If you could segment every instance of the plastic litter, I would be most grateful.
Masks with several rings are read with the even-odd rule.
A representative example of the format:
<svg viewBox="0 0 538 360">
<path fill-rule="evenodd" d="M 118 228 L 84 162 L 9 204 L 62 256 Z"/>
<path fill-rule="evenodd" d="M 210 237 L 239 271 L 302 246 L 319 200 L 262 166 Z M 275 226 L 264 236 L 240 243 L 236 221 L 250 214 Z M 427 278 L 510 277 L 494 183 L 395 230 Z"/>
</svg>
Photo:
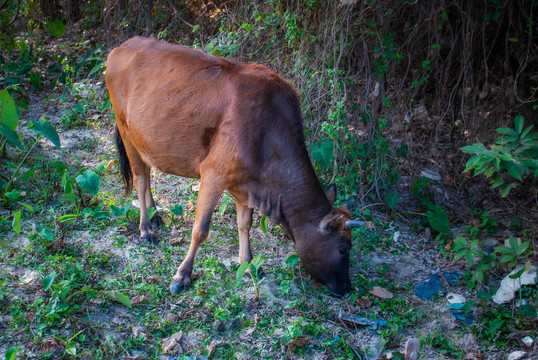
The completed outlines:
<svg viewBox="0 0 538 360">
<path fill-rule="evenodd" d="M 449 303 L 453 304 L 458 303 L 464 303 L 466 302 L 466 298 L 462 295 L 455 293 L 448 293 L 446 297 Z"/>
<path fill-rule="evenodd" d="M 465 325 L 469 326 L 473 324 L 475 319 L 475 317 L 471 315 L 465 315 L 463 311 L 459 310 L 451 310 L 450 313 L 455 320 Z"/>
<path fill-rule="evenodd" d="M 369 319 L 365 317 L 359 316 L 341 315 L 340 320 L 346 323 L 351 324 L 357 326 L 361 326 L 366 327 L 373 330 L 376 330 L 382 327 L 387 327 L 389 323 L 385 320 L 381 319 Z"/>
<path fill-rule="evenodd" d="M 510 276 L 521 270 L 524 266 L 519 266 L 511 272 L 502 280 L 499 288 L 496 293 L 493 297 L 493 301 L 498 304 L 506 303 L 510 301 L 514 298 L 515 292 L 519 290 L 522 285 L 531 285 L 536 284 L 536 276 L 537 266 L 531 265 L 527 270 L 523 272 L 519 278 L 515 279 L 510 278 Z"/>
<path fill-rule="evenodd" d="M 437 274 L 433 274 L 425 281 L 417 285 L 414 291 L 417 296 L 422 299 L 433 300 L 434 296 L 438 295 L 441 291 L 441 282 L 439 277 Z"/>
<path fill-rule="evenodd" d="M 528 347 L 531 347 L 534 343 L 534 339 L 531 337 L 529 336 L 527 336 L 521 339 L 521 340 L 524 345 Z"/>
</svg>

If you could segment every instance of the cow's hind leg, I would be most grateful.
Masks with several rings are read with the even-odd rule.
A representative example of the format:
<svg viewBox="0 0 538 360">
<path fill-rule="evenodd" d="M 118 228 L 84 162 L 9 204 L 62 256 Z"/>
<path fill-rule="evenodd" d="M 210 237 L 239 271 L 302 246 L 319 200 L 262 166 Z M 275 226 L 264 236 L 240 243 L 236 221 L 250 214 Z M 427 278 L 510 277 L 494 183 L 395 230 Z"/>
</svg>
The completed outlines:
<svg viewBox="0 0 538 360">
<path fill-rule="evenodd" d="M 148 209 L 152 208 L 156 208 L 156 205 L 152 195 L 151 188 L 151 167 L 148 172 L 147 170 L 146 177 L 146 191 L 145 196 L 146 202 L 146 206 Z M 156 214 L 151 218 L 151 225 L 154 227 L 158 227 L 163 225 L 164 223 L 160 215 Z"/>
<path fill-rule="evenodd" d="M 187 289 L 190 285 L 194 261 L 197 251 L 201 244 L 207 237 L 209 233 L 211 216 L 220 197 L 224 189 L 222 182 L 216 177 L 205 177 L 202 173 L 202 179 L 200 189 L 198 194 L 195 221 L 192 232 L 191 243 L 187 255 L 179 267 L 170 284 L 170 290 L 172 294 L 176 294 Z"/>
</svg>

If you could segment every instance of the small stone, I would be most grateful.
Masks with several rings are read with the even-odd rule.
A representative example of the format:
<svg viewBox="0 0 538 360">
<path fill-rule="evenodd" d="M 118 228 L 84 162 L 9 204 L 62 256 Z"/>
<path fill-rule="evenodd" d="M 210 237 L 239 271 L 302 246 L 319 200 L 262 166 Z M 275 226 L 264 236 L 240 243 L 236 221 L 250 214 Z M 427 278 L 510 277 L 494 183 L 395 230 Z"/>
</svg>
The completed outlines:
<svg viewBox="0 0 538 360">
<path fill-rule="evenodd" d="M 422 176 L 431 180 L 438 181 L 442 180 L 440 174 L 432 170 L 424 169 L 421 173 Z"/>
<path fill-rule="evenodd" d="M 393 294 L 389 291 L 383 288 L 378 286 L 374 286 L 369 292 L 371 294 L 377 297 L 385 299 L 391 299 L 393 298 Z"/>
<path fill-rule="evenodd" d="M 455 293 L 448 293 L 446 297 L 449 303 L 453 304 L 456 303 L 464 303 L 466 302 L 466 298 L 463 296 L 459 294 Z"/>
<path fill-rule="evenodd" d="M 407 340 L 405 347 L 405 351 L 404 358 L 407 360 L 414 360 L 418 358 L 421 349 L 421 345 L 419 341 L 419 340 L 412 338 Z"/>
<path fill-rule="evenodd" d="M 521 340 L 525 346 L 530 347 L 534 344 L 534 339 L 532 337 L 528 336 L 527 336 L 522 339 Z"/>
<path fill-rule="evenodd" d="M 519 360 L 523 358 L 527 353 L 524 351 L 514 351 L 508 355 L 507 360 Z"/>
</svg>

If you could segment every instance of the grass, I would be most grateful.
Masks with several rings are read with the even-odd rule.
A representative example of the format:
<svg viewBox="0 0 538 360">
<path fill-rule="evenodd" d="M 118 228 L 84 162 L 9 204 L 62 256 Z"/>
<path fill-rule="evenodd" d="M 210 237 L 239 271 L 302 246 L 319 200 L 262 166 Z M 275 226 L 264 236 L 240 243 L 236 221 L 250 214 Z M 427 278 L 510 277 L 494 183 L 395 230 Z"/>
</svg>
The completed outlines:
<svg viewBox="0 0 538 360">
<path fill-rule="evenodd" d="M 433 359 L 461 358 L 475 350 L 487 355 L 494 350 L 494 357 L 521 347 L 518 338 L 509 337 L 513 328 L 537 337 L 531 319 L 520 316 L 511 305 L 492 307 L 491 300 L 479 296 L 478 291 L 491 294 L 496 288 L 480 283 L 478 289 L 467 289 L 463 283 L 449 289 L 474 299 L 477 322 L 470 328 L 457 324 L 443 308 L 447 305 L 443 297 L 421 302 L 413 294 L 414 286 L 437 269 L 465 267 L 438 252 L 439 242 L 422 238 L 423 225 L 416 223 L 412 233 L 404 222 L 388 227 L 385 221 L 375 221 L 376 229 L 354 229 L 354 244 L 351 254 L 352 293 L 346 298 L 336 298 L 308 277 L 297 261 L 293 244 L 285 238 L 281 229 L 273 227 L 266 235 L 256 225 L 252 232 L 253 254 L 261 254 L 266 278 L 255 286 L 249 275 L 236 285 L 238 244 L 235 211 L 232 201 L 225 207 L 218 206 L 213 216 L 210 236 L 198 252 L 191 289 L 177 297 L 169 294 L 168 283 L 187 251 L 196 205 L 195 181 L 155 173 L 152 185 L 165 215 L 173 205 L 181 205 L 184 215 L 165 216 L 165 226 L 157 231 L 161 241 L 159 245 L 148 247 L 138 241 L 138 210 L 131 206 L 134 194 L 124 197 L 110 132 L 112 121 L 101 84 L 94 80 L 86 80 L 74 91 L 65 93 L 60 100 L 38 92 L 30 105 L 32 117 L 56 119 L 64 147 L 62 151 L 53 149 L 43 140 L 31 154 L 13 189 L 19 190 L 19 199 L 5 202 L 0 212 L 0 354 L 16 351 L 15 358 L 28 358 L 159 359 L 165 354 L 223 359 L 278 358 L 320 358 L 343 359 L 362 358 L 377 347 L 394 350 L 394 358 L 401 358 L 407 338 L 418 338 L 423 346 L 422 358 Z M 66 191 L 67 175 L 73 180 L 88 168 L 100 177 L 99 192 L 94 196 L 82 191 Z M 386 320 L 388 324 L 376 330 L 340 320 L 343 315 Z M 468 230 L 468 236 L 475 238 L 496 232 L 491 215 L 481 213 L 482 229 Z M 124 214 L 101 217 L 93 214 L 84 218 L 84 208 L 109 210 L 110 205 L 127 208 Z M 21 232 L 14 234 L 11 214 L 21 209 Z M 536 288 L 524 288 L 521 295 L 534 305 L 538 296 Z M 20 154 L 10 148 L 5 168 L 12 171 Z M 379 298 L 370 293 L 376 285 L 394 294 L 392 298 Z M 385 219 L 367 210 L 361 215 L 370 220 Z M 392 235 L 399 229 L 403 238 L 396 241 Z M 66 214 L 76 215 L 71 220 L 59 221 Z M 82 96 L 82 89 L 93 89 L 88 97 Z M 57 107 L 51 114 L 44 110 L 53 104 Z M 177 337 L 179 346 L 165 340 Z M 26 171 L 34 168 L 34 172 L 24 179 Z M 474 340 L 470 345 L 461 339 Z"/>
</svg>

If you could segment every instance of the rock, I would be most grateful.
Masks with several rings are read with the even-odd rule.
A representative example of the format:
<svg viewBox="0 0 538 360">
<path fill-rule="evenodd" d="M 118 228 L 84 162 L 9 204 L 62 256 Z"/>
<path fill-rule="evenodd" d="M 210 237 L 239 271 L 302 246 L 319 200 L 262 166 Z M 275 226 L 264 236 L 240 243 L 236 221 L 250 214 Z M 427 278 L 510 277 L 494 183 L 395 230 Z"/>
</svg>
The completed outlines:
<svg viewBox="0 0 538 360">
<path fill-rule="evenodd" d="M 534 343 L 534 339 L 532 337 L 528 336 L 525 337 L 521 339 L 521 340 L 524 345 L 530 348 Z"/>
<path fill-rule="evenodd" d="M 502 280 L 499 288 L 496 293 L 493 297 L 493 301 L 498 304 L 502 304 L 511 301 L 514 297 L 515 292 L 519 290 L 522 285 L 531 285 L 536 284 L 536 276 L 537 266 L 531 265 L 527 270 L 523 272 L 519 278 L 515 279 L 510 278 L 510 276 L 521 270 L 524 266 L 519 266 L 511 272 Z"/>
<path fill-rule="evenodd" d="M 466 315 L 463 311 L 459 310 L 451 310 L 450 313 L 453 318 L 460 323 L 469 326 L 473 324 L 475 319 L 474 316 L 468 315 Z"/>
<path fill-rule="evenodd" d="M 435 274 L 430 275 L 429 279 L 417 285 L 414 292 L 418 297 L 422 299 L 433 300 L 434 296 L 438 295 L 441 291 L 441 284 L 439 276 Z"/>
<path fill-rule="evenodd" d="M 407 340 L 405 347 L 405 351 L 404 356 L 405 360 L 414 360 L 418 358 L 421 349 L 421 345 L 419 341 L 419 340 L 412 338 Z"/>
<path fill-rule="evenodd" d="M 421 172 L 421 174 L 422 176 L 429 179 L 436 181 L 440 181 L 441 179 L 441 178 L 440 174 L 432 170 L 426 169 Z"/>
<path fill-rule="evenodd" d="M 508 355 L 507 360 L 519 360 L 523 358 L 527 353 L 524 351 L 514 351 Z"/>
<path fill-rule="evenodd" d="M 466 302 L 466 298 L 463 296 L 459 294 L 455 293 L 448 293 L 446 297 L 450 304 L 459 303 L 464 303 Z"/>
</svg>

